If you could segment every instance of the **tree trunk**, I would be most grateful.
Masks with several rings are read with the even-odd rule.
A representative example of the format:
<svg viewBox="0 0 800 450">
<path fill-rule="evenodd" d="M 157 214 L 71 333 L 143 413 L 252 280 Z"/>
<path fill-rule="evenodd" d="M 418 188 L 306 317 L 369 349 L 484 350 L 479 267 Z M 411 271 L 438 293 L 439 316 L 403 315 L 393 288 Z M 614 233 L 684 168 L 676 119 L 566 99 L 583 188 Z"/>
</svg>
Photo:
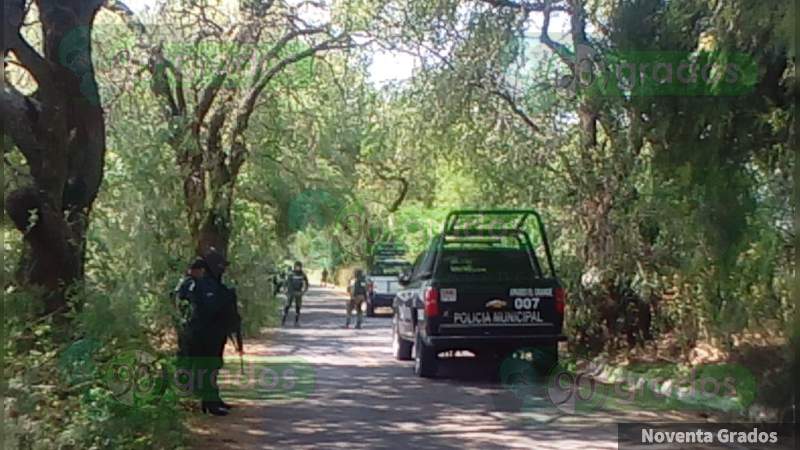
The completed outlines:
<svg viewBox="0 0 800 450">
<path fill-rule="evenodd" d="M 5 208 L 16 227 L 23 234 L 27 249 L 19 269 L 20 283 L 40 291 L 46 312 L 66 311 L 66 292 L 71 285 L 82 279 L 85 254 L 85 237 L 90 211 L 102 181 L 105 147 L 105 125 L 92 63 L 91 32 L 93 21 L 101 1 L 68 1 L 40 0 L 36 2 L 44 39 L 44 53 L 40 54 L 20 35 L 25 9 L 25 0 L 8 0 L 4 6 L 4 56 L 12 52 L 38 83 L 38 91 L 27 97 L 8 84 L 4 85 L 0 102 L 3 118 L 3 133 L 9 136 L 24 156 L 33 180 L 32 184 L 11 192 L 6 199 Z"/>
<path fill-rule="evenodd" d="M 203 255 L 212 247 L 222 254 L 227 256 L 232 230 L 232 209 L 235 190 L 235 178 L 228 165 L 224 164 L 224 153 L 207 151 L 206 153 L 209 160 L 216 160 L 216 164 L 209 174 L 209 191 L 203 193 L 207 198 L 203 198 L 204 209 L 192 211 L 189 216 L 200 215 L 202 220 L 194 236 L 197 255 Z M 191 204 L 189 197 L 186 204 Z"/>
<path fill-rule="evenodd" d="M 142 45 L 148 53 L 147 69 L 151 75 L 151 91 L 159 101 L 166 121 L 171 125 L 170 145 L 176 153 L 176 161 L 182 176 L 187 218 L 196 253 L 204 254 L 211 246 L 226 255 L 232 230 L 231 213 L 236 179 L 248 153 L 245 135 L 259 98 L 273 79 L 290 66 L 324 51 L 351 47 L 347 34 L 331 35 L 327 27 L 298 27 L 293 16 L 287 16 L 283 10 L 272 9 L 272 2 L 258 11 L 240 10 L 244 15 L 236 25 L 228 28 L 224 34 L 231 37 L 235 47 L 229 54 L 222 54 L 207 73 L 197 74 L 190 63 L 186 75 L 201 75 L 205 80 L 196 79 L 185 86 L 183 68 L 178 60 L 170 60 L 164 53 L 162 44 L 153 42 L 146 26 L 137 20 L 132 11 L 121 2 L 106 0 L 107 6 L 119 15 L 130 29 L 139 36 Z M 261 48 L 261 28 L 270 21 L 265 18 L 269 13 L 275 20 L 274 26 L 287 26 L 281 37 L 271 43 L 267 49 Z M 302 38 L 304 43 L 299 51 L 288 51 L 290 44 Z M 197 10 L 209 24 L 202 5 L 189 5 L 189 10 Z M 240 80 L 232 81 L 228 75 L 237 73 L 248 74 Z M 213 23 L 219 31 L 227 27 Z M 243 58 L 240 50 L 251 53 Z M 194 43 L 200 45 L 206 40 L 202 38 Z M 187 14 L 186 8 L 181 8 L 181 14 Z M 190 96 L 189 86 L 196 91 Z"/>
<path fill-rule="evenodd" d="M 201 150 L 199 150 L 192 155 L 185 154 L 185 158 L 178 161 L 178 165 L 184 177 L 184 182 L 183 182 L 186 217 L 190 233 L 195 243 L 199 241 L 200 233 L 207 218 L 206 205 L 206 198 L 207 194 L 205 185 L 206 179 L 205 171 L 202 166 L 203 160 Z M 198 255 L 202 253 L 198 247 Z M 180 154 L 180 148 L 175 150 Z"/>
<path fill-rule="evenodd" d="M 79 279 L 82 254 L 81 250 L 83 241 L 71 243 L 72 232 L 62 214 L 45 195 L 30 186 L 10 192 L 6 200 L 6 208 L 14 224 L 23 234 L 27 246 L 21 259 L 18 271 L 18 283 L 39 290 L 44 306 L 44 312 L 49 313 L 65 309 L 66 305 L 65 291 L 68 286 Z"/>
<path fill-rule="evenodd" d="M 588 178 L 581 207 L 582 215 L 581 223 L 585 237 L 584 253 L 582 257 L 587 268 L 605 268 L 605 258 L 608 248 L 609 229 L 608 217 L 611 203 L 607 189 L 607 184 L 602 179 L 603 174 L 593 170 L 595 165 L 593 154 L 598 151 L 597 130 L 598 114 L 587 92 L 582 92 L 580 83 L 576 82 L 579 105 L 577 111 L 580 123 L 580 154 L 581 164 Z M 583 0 L 573 0 L 572 5 L 572 13 L 570 17 L 570 33 L 574 49 L 589 49 L 590 45 L 585 32 L 586 20 Z M 579 79 L 582 61 L 576 61 L 572 68 L 575 79 Z M 576 58 L 586 57 L 580 52 L 576 52 Z"/>
<path fill-rule="evenodd" d="M 199 230 L 196 240 L 196 251 L 198 255 L 203 255 L 212 247 L 224 255 L 227 255 L 228 247 L 232 231 L 231 226 L 231 213 L 229 207 L 227 210 L 223 209 L 213 209 L 208 212 Z"/>
</svg>

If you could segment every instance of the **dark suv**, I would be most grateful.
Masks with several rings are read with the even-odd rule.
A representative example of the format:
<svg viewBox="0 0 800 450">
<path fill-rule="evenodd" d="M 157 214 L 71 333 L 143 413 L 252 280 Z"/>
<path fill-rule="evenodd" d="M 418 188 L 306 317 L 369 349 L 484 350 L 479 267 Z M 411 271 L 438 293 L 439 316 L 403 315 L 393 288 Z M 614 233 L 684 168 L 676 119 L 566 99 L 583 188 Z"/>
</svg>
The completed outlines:
<svg viewBox="0 0 800 450">
<path fill-rule="evenodd" d="M 489 356 L 499 361 L 521 348 L 532 350 L 535 368 L 546 371 L 557 363 L 557 342 L 566 339 L 562 332 L 565 303 L 565 293 L 555 273 L 545 231 L 538 214 L 532 210 L 501 210 L 483 211 L 470 210 L 450 212 L 442 233 L 432 240 L 427 250 L 417 257 L 412 269 L 399 278 L 404 287 L 394 299 L 393 346 L 395 358 L 409 361 L 413 354 L 415 374 L 429 378 L 436 375 L 439 353 L 466 349 L 477 356 Z M 535 218 L 535 242 L 526 230 L 526 223 Z"/>
</svg>

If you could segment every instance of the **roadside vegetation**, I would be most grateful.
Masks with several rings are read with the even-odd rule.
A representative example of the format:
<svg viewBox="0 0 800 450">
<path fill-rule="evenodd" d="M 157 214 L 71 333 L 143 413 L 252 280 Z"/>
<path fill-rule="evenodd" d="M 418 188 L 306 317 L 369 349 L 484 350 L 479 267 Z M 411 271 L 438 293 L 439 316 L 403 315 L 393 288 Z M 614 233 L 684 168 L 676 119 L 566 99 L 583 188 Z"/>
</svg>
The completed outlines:
<svg viewBox="0 0 800 450">
<path fill-rule="evenodd" d="M 175 448 L 185 441 L 183 400 L 171 393 L 122 400 L 106 380 L 120 358 L 154 358 L 168 365 L 175 346 L 171 291 L 194 254 L 214 245 L 228 254 L 249 337 L 276 320 L 278 307 L 269 275 L 294 259 L 339 273 L 368 264 L 375 243 L 403 242 L 412 259 L 440 229 L 446 211 L 457 208 L 532 207 L 542 214 L 568 294 L 568 351 L 583 358 L 598 356 L 637 368 L 660 362 L 658 373 L 683 373 L 696 364 L 737 363 L 756 375 L 755 399 L 787 418 L 800 379 L 797 262 L 798 255 L 797 56 L 794 2 L 690 0 L 414 1 L 333 1 L 323 8 L 301 2 L 184 0 L 154 5 L 149 13 L 135 13 L 121 1 L 8 1 L 4 7 L 3 170 L 3 383 L 5 448 Z M 642 91 L 629 77 L 612 89 L 584 80 L 585 70 L 597 72 L 615 61 L 655 62 L 675 54 L 716 66 L 736 63 L 741 70 L 735 82 L 708 81 L 701 92 Z M 370 59 L 381 52 L 408 55 L 415 67 L 406 80 L 375 80 Z"/>
</svg>

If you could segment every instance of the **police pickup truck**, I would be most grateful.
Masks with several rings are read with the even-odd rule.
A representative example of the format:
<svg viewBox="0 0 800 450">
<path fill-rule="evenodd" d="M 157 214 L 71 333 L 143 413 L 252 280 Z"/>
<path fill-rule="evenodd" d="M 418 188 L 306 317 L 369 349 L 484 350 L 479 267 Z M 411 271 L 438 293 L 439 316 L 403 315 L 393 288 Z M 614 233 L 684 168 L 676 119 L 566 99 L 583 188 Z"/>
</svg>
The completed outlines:
<svg viewBox="0 0 800 450">
<path fill-rule="evenodd" d="M 399 275 L 408 269 L 412 265 L 408 262 L 401 259 L 390 258 L 377 260 L 368 270 L 368 278 L 367 317 L 375 317 L 375 309 L 379 307 L 392 307 L 394 298 L 397 292 L 400 288 Z"/>
<path fill-rule="evenodd" d="M 544 227 L 538 213 L 533 210 L 464 210 L 448 213 L 442 233 L 433 238 L 427 250 L 418 256 L 412 268 L 399 278 L 403 287 L 394 298 L 393 335 L 393 353 L 398 360 L 415 360 L 414 371 L 420 377 L 435 377 L 440 355 L 465 349 L 478 357 L 488 357 L 500 361 L 517 351 L 524 349 L 533 355 L 535 369 L 546 372 L 557 363 L 557 342 L 566 339 L 562 332 L 565 304 L 565 292 L 555 273 Z M 528 227 L 534 231 L 532 242 Z"/>
</svg>

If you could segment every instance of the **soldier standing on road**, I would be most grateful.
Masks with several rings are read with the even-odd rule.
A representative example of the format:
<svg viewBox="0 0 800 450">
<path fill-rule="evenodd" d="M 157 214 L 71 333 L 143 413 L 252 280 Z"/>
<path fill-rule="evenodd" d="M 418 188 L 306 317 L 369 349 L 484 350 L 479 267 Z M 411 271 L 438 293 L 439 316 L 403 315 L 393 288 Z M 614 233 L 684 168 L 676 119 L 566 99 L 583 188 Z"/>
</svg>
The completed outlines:
<svg viewBox="0 0 800 450">
<path fill-rule="evenodd" d="M 309 288 L 309 283 L 308 278 L 302 268 L 302 262 L 296 261 L 292 272 L 288 275 L 286 284 L 287 286 L 287 301 L 284 308 L 281 325 L 284 325 L 290 308 L 294 301 L 295 306 L 295 327 L 299 326 L 299 321 L 302 302 L 302 297 Z"/>
<path fill-rule="evenodd" d="M 350 297 L 347 306 L 347 316 L 345 328 L 349 328 L 352 312 L 355 308 L 357 318 L 355 328 L 360 329 L 362 321 L 362 306 L 366 299 L 367 289 L 367 280 L 362 269 L 355 269 L 353 278 L 349 282 L 347 290 Z"/>
<path fill-rule="evenodd" d="M 327 287 L 328 279 L 328 272 L 327 268 L 323 268 L 321 276 L 321 282 L 323 286 L 323 287 Z"/>
</svg>

